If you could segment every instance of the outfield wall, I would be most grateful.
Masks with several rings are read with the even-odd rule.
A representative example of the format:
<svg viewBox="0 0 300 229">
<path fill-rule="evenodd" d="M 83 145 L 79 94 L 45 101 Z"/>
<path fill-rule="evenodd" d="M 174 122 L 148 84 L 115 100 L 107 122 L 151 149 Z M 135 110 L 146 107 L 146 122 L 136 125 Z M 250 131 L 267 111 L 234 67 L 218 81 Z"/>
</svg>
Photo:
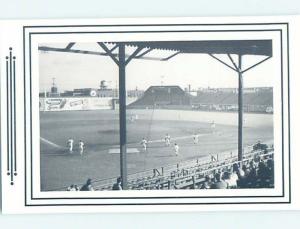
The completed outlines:
<svg viewBox="0 0 300 229">
<path fill-rule="evenodd" d="M 40 98 L 39 103 L 40 101 L 40 111 L 63 111 L 82 110 L 95 110 L 108 109 L 112 109 L 112 98 L 108 97 L 106 98 L 90 97 L 58 97 L 54 98 Z"/>
<path fill-rule="evenodd" d="M 39 107 L 40 111 L 68 111 L 89 110 L 101 110 L 118 109 L 118 100 L 114 98 L 110 97 L 53 97 L 49 98 L 40 98 L 39 101 Z M 128 105 L 136 100 L 138 98 L 127 98 L 126 101 L 127 105 Z"/>
</svg>

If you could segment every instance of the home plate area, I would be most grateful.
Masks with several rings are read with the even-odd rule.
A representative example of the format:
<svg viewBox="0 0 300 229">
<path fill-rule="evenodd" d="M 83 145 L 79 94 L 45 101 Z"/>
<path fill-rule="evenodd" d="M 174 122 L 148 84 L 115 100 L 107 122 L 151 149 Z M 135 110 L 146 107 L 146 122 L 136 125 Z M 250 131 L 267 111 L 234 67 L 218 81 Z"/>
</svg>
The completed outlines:
<svg viewBox="0 0 300 229">
<path fill-rule="evenodd" d="M 120 149 L 118 148 L 111 148 L 113 149 L 109 149 L 108 152 L 110 154 L 120 154 Z M 132 153 L 139 153 L 140 151 L 136 148 L 127 148 L 127 154 Z"/>
</svg>

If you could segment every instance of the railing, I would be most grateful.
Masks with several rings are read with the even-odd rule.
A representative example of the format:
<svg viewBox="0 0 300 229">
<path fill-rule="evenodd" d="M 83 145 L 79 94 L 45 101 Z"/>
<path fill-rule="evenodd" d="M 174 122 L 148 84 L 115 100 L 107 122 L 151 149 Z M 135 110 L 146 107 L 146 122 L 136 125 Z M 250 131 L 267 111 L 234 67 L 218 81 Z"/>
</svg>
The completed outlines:
<svg viewBox="0 0 300 229">
<path fill-rule="evenodd" d="M 213 174 L 214 175 L 217 173 L 227 171 L 231 169 L 234 164 L 236 164 L 237 161 L 226 164 L 209 169 L 184 176 L 174 180 L 174 188 L 179 189 L 183 189 L 188 187 L 190 188 L 194 188 L 205 181 L 205 176 Z M 265 161 L 270 159 L 271 157 L 273 160 L 273 156 L 274 152 L 268 152 L 270 153 L 259 154 L 261 160 L 265 162 Z M 242 161 L 242 163 L 248 162 L 254 160 L 254 159 L 255 158 L 250 156 Z M 258 154 L 254 155 L 257 156 Z"/>
<path fill-rule="evenodd" d="M 146 189 L 155 188 L 155 186 L 159 186 L 160 189 L 175 187 L 179 181 L 178 179 L 184 177 L 191 177 L 191 179 L 197 179 L 197 177 L 193 177 L 193 175 L 204 173 L 204 171 L 208 171 L 213 170 L 220 167 L 225 166 L 231 165 L 237 162 L 237 152 L 225 152 L 218 154 L 214 154 L 193 160 L 189 160 L 181 163 L 165 166 L 158 169 L 154 169 L 136 173 L 128 175 L 128 189 Z M 103 180 L 96 180 L 92 183 L 96 190 L 111 190 L 113 185 L 116 181 L 116 177 Z M 243 161 L 254 158 L 256 156 L 260 155 L 265 154 L 265 150 L 255 151 L 251 150 L 249 146 L 245 151 Z M 269 149 L 269 151 L 273 152 L 273 149 Z M 195 180 L 194 182 L 199 182 Z M 174 185 L 174 181 L 176 181 Z"/>
</svg>

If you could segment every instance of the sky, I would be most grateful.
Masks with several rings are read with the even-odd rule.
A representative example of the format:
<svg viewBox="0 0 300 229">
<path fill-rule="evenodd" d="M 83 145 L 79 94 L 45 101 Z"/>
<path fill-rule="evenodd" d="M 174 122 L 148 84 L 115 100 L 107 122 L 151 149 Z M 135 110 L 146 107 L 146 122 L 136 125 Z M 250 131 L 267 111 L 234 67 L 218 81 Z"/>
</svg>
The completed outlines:
<svg viewBox="0 0 300 229">
<path fill-rule="evenodd" d="M 126 88 L 129 90 L 136 89 L 145 90 L 149 87 L 155 85 L 177 85 L 185 89 L 190 84 L 192 89 L 197 89 L 201 87 L 221 88 L 234 87 L 238 87 L 238 78 L 237 73 L 206 54 L 180 54 L 167 61 L 135 59 L 130 62 L 126 68 Z M 48 91 L 51 86 L 53 77 L 60 92 L 77 88 L 98 88 L 101 80 L 106 80 L 110 86 L 115 88 L 118 83 L 118 68 L 111 58 L 106 56 L 102 56 L 68 53 L 39 51 L 39 77 L 40 91 Z M 280 72 L 275 64 L 273 57 L 262 64 L 252 69 L 244 74 L 244 87 L 272 87 L 277 74 Z M 95 43 L 77 43 L 71 49 L 77 49 L 93 51 L 104 51 Z M 253 56 L 247 55 L 243 57 L 243 69 L 244 69 L 256 63 L 264 58 L 263 56 Z M 167 57 L 174 52 L 168 51 L 153 51 L 148 54 L 149 57 Z M 40 44 L 40 46 L 61 47 L 66 47 L 67 43 L 53 43 L 49 44 Z M 216 55 L 227 63 L 230 63 L 229 58 L 225 55 Z M 131 48 L 127 48 L 126 53 L 130 54 L 134 50 Z M 237 64 L 237 57 L 233 55 L 234 60 Z"/>
</svg>

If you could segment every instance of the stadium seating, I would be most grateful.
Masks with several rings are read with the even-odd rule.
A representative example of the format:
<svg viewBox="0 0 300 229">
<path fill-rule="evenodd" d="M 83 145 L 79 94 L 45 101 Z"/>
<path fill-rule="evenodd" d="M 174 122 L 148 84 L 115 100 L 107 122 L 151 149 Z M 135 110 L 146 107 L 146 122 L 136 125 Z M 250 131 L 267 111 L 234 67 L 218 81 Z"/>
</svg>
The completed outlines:
<svg viewBox="0 0 300 229">
<path fill-rule="evenodd" d="M 198 103 L 199 104 L 237 104 L 238 97 L 236 93 L 230 92 L 224 92 L 219 92 L 212 93 L 204 92 L 198 92 L 198 95 L 192 98 L 192 103 L 194 104 Z M 244 93 L 244 104 L 254 105 L 258 105 L 273 106 L 273 100 L 272 91 L 259 91 L 255 93 Z"/>
<path fill-rule="evenodd" d="M 254 145 L 252 150 L 245 152 L 243 162 L 238 164 L 236 152 L 220 156 L 187 161 L 180 164 L 173 165 L 158 169 L 155 169 L 128 175 L 128 189 L 132 190 L 183 189 L 195 189 L 212 188 L 216 182 L 216 177 L 221 175 L 221 180 L 226 180 L 225 176 L 232 175 L 238 176 L 237 185 L 233 187 L 228 185 L 228 188 L 274 188 L 274 175 L 273 164 L 274 166 L 273 153 L 274 149 L 263 144 L 259 143 Z M 92 184 L 95 190 L 111 190 L 117 178 L 110 178 L 112 179 L 100 180 L 94 180 Z"/>
<path fill-rule="evenodd" d="M 184 91 L 178 86 L 152 86 L 147 89 L 142 97 L 133 103 L 128 106 L 130 108 L 143 108 L 147 107 L 151 108 L 155 106 L 156 107 L 162 107 L 171 105 L 190 105 L 190 101 L 191 97 Z"/>
<path fill-rule="evenodd" d="M 129 105 L 128 108 L 149 108 L 172 109 L 189 109 L 210 110 L 235 111 L 237 110 L 238 98 L 237 93 L 233 91 L 222 91 L 221 89 L 214 91 L 198 91 L 197 96 L 193 96 L 183 90 L 178 86 L 150 86 L 145 92 L 143 96 L 136 101 Z M 244 92 L 244 111 L 249 112 L 266 112 L 268 107 L 273 107 L 273 93 L 271 88 L 266 89 L 258 89 L 257 91 L 249 93 L 250 92 Z"/>
<path fill-rule="evenodd" d="M 191 102 L 194 109 L 205 110 L 214 110 L 231 111 L 235 111 L 239 108 L 237 107 L 238 101 L 238 97 L 236 93 L 232 92 L 227 92 L 219 91 L 214 93 L 202 92 L 198 92 L 198 95 L 192 98 Z M 244 112 L 266 112 L 268 107 L 273 107 L 273 99 L 272 90 L 262 90 L 254 93 L 244 93 L 243 99 L 244 103 Z"/>
</svg>

